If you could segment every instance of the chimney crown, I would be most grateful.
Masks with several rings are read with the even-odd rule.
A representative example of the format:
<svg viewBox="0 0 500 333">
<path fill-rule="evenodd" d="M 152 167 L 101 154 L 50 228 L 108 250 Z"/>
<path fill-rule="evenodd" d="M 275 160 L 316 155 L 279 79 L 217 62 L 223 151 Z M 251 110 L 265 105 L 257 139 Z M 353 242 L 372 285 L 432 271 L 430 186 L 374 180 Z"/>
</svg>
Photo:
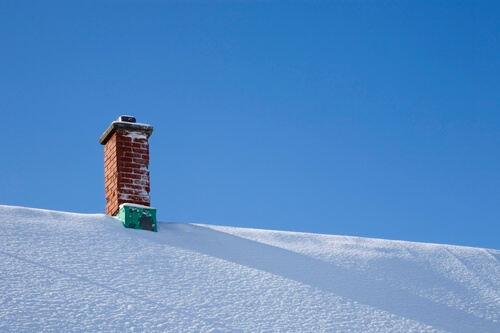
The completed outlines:
<svg viewBox="0 0 500 333">
<path fill-rule="evenodd" d="M 131 116 L 120 116 L 117 121 L 113 121 L 106 131 L 105 131 L 100 138 L 100 144 L 104 146 L 107 142 L 117 130 L 121 130 L 127 132 L 137 132 L 141 133 L 145 135 L 149 138 L 153 131 L 153 127 L 147 124 L 137 123 L 135 118 Z"/>
</svg>

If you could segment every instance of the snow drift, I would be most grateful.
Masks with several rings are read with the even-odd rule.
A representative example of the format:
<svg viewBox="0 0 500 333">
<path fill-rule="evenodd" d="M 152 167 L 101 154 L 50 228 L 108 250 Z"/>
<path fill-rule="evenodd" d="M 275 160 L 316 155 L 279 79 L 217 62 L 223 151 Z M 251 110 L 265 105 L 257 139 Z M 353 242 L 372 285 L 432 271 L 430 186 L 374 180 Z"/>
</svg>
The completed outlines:
<svg viewBox="0 0 500 333">
<path fill-rule="evenodd" d="M 123 228 L 121 222 L 110 216 L 66 213 L 0 205 L 0 332 L 27 331 L 50 332 L 93 331 L 111 332 L 134 331 L 161 332 L 270 332 L 500 332 L 500 251 L 486 249 L 338 236 L 176 223 L 159 223 L 158 233 Z"/>
</svg>

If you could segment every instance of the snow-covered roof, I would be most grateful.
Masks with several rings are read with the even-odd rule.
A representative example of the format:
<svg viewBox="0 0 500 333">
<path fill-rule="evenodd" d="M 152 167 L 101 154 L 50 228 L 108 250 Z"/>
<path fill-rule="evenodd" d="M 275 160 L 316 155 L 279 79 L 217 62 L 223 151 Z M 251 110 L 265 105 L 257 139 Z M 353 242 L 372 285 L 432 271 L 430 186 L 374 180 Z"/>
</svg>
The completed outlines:
<svg viewBox="0 0 500 333">
<path fill-rule="evenodd" d="M 0 331 L 63 332 L 67 331 L 222 332 L 500 332 L 500 251 L 495 250 L 338 236 L 236 228 L 184 223 L 159 223 L 157 233 L 123 228 L 121 222 L 110 216 L 66 213 L 0 205 Z"/>
</svg>

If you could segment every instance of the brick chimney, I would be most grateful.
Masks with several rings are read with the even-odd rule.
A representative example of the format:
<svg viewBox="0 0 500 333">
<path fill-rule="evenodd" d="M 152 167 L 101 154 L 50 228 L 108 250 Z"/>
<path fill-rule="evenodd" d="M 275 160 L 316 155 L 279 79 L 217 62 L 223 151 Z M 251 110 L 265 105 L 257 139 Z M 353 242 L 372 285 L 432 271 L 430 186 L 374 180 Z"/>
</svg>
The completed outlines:
<svg viewBox="0 0 500 333">
<path fill-rule="evenodd" d="M 150 207 L 150 198 L 149 194 L 150 190 L 149 159 L 149 147 L 148 140 L 154 130 L 151 125 L 136 123 L 136 119 L 131 116 L 120 116 L 117 121 L 112 122 L 108 128 L 100 138 L 100 142 L 104 147 L 105 191 L 106 201 L 106 214 L 112 216 L 117 214 L 121 204 L 125 203 L 146 206 Z"/>
</svg>

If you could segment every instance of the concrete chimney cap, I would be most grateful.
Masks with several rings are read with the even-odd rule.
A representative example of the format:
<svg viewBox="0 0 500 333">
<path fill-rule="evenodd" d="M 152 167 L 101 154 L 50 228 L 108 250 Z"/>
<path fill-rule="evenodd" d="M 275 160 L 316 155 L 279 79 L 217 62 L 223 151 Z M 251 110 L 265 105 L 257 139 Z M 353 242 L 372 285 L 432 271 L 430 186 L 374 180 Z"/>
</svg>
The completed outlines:
<svg viewBox="0 0 500 333">
<path fill-rule="evenodd" d="M 121 121 L 122 117 L 132 117 L 135 122 L 135 118 L 130 116 L 120 116 L 117 121 L 113 121 L 106 131 L 102 135 L 99 140 L 101 145 L 105 145 L 107 141 L 111 138 L 114 133 L 118 130 L 126 132 L 134 132 L 144 134 L 149 138 L 153 132 L 153 128 L 151 125 L 133 122 L 122 120 Z"/>
</svg>

